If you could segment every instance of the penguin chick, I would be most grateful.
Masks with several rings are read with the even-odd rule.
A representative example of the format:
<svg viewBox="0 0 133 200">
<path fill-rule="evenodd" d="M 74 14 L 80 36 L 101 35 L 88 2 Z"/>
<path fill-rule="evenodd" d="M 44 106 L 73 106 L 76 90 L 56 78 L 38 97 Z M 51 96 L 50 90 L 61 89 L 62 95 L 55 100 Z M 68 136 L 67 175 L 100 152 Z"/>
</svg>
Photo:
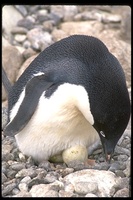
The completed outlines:
<svg viewBox="0 0 133 200">
<path fill-rule="evenodd" d="M 88 148 L 99 140 L 100 137 L 104 149 L 106 160 L 110 159 L 114 151 L 115 146 L 125 130 L 129 120 L 130 114 L 130 103 L 124 72 L 118 60 L 110 53 L 105 45 L 98 39 L 92 36 L 78 35 L 74 35 L 61 40 L 53 44 L 40 53 L 24 72 L 14 85 L 9 93 L 8 106 L 9 123 L 7 125 L 4 131 L 6 135 L 15 136 L 19 149 L 26 155 L 31 156 L 38 161 L 47 160 L 54 155 L 58 155 L 65 150 L 77 145 Z"/>
</svg>

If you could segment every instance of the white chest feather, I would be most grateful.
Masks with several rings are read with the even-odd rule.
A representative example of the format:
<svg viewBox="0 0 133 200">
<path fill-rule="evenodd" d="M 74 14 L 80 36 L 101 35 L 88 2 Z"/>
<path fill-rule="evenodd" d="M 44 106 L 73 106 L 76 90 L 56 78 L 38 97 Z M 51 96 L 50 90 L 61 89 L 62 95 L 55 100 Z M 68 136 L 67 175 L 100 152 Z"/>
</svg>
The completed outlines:
<svg viewBox="0 0 133 200">
<path fill-rule="evenodd" d="M 21 132 L 16 135 L 16 140 L 19 147 L 22 152 L 27 155 L 31 155 L 34 159 L 40 161 L 44 160 L 49 159 L 49 157 L 59 153 L 66 149 L 75 145 L 82 145 L 88 147 L 96 142 L 99 138 L 98 134 L 92 126 L 94 122 L 92 114 L 91 114 L 89 102 L 87 94 L 85 90 L 82 86 L 77 86 L 66 83 L 60 86 L 59 86 L 55 93 L 48 99 L 44 97 L 44 93 L 40 98 L 38 106 L 34 114 L 31 119 Z"/>
</svg>

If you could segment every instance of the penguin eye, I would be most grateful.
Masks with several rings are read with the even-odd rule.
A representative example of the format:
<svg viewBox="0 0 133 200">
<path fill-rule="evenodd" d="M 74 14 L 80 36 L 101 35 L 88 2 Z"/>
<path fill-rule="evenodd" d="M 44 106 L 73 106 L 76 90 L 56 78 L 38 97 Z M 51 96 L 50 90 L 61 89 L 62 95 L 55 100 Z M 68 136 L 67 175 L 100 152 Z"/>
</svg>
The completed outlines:
<svg viewBox="0 0 133 200">
<path fill-rule="evenodd" d="M 105 135 L 103 131 L 100 131 L 100 133 L 104 138 L 105 136 Z"/>
</svg>

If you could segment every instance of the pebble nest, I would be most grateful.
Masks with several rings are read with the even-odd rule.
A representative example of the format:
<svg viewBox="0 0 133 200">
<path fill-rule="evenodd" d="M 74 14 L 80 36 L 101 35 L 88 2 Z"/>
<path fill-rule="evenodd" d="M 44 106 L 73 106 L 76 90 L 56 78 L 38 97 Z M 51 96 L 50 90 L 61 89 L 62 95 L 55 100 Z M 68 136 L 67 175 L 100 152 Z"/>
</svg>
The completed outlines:
<svg viewBox="0 0 133 200">
<path fill-rule="evenodd" d="M 55 164 L 48 161 L 44 161 L 41 163 L 35 163 L 31 157 L 27 157 L 20 152 L 16 144 L 15 138 L 13 137 L 4 136 L 2 131 L 2 171 L 1 169 L 2 195 L 4 197 L 31 197 L 30 191 L 34 185 L 43 184 L 50 186 L 53 182 L 54 186 L 47 194 L 46 197 L 89 197 L 89 195 L 74 191 L 75 192 L 71 192 L 71 188 L 65 191 L 64 187 L 63 178 L 67 175 L 76 171 L 80 171 L 84 169 L 92 169 L 112 171 L 117 176 L 122 178 L 121 185 L 117 185 L 114 192 L 112 193 L 112 197 L 130 197 L 131 195 L 130 167 L 131 149 L 131 123 L 130 121 L 124 133 L 118 142 L 116 146 L 114 154 L 112 159 L 110 163 L 105 162 L 105 159 L 101 143 L 98 146 L 89 157 L 89 159 L 95 159 L 96 162 L 94 166 L 84 166 L 83 163 L 74 162 L 69 164 L 69 167 L 64 163 L 59 163 Z M 34 18 L 38 18 L 37 25 L 42 23 L 42 21 L 46 21 L 48 20 L 51 26 L 45 24 L 45 28 L 49 28 L 49 34 L 51 31 L 52 27 L 59 24 L 63 19 L 63 14 L 58 16 L 58 14 L 54 15 L 51 13 L 47 15 L 48 19 L 46 20 L 46 13 L 40 13 L 35 15 L 39 9 L 45 9 L 49 12 L 50 6 L 21 6 L 19 5 L 15 7 L 23 15 L 25 20 L 18 21 L 18 27 L 23 26 L 21 27 L 27 28 L 26 31 L 28 31 L 35 25 L 32 21 L 34 20 L 29 16 L 34 12 Z M 3 107 L 2 110 L 2 124 L 5 124 L 7 119 L 7 109 Z M 13 44 L 16 44 L 18 41 L 18 37 L 17 40 L 14 36 Z M 25 46 L 29 44 L 26 40 L 26 42 L 22 44 Z M 94 191 L 92 197 L 97 197 Z"/>
<path fill-rule="evenodd" d="M 130 167 L 131 145 L 131 138 L 130 121 L 127 128 L 117 144 L 113 157 L 110 163 L 106 163 L 102 147 L 100 142 L 98 146 L 89 157 L 91 159 L 95 159 L 96 162 L 94 166 L 86 166 L 80 162 L 71 162 L 68 167 L 65 163 L 52 163 L 48 161 L 44 161 L 40 163 L 35 163 L 31 157 L 27 157 L 20 152 L 18 148 L 14 137 L 4 136 L 2 131 L 2 197 L 17 197 L 21 196 L 26 197 L 31 197 L 30 191 L 33 185 L 44 184 L 50 184 L 59 181 L 61 186 L 54 188 L 55 193 L 51 193 L 48 195 L 55 197 L 64 197 L 65 190 L 63 190 L 64 184 L 62 180 L 65 176 L 71 173 L 85 169 L 92 169 L 112 171 L 117 176 L 122 178 L 124 185 L 117 185 L 116 190 L 112 196 L 118 196 L 114 194 L 122 189 L 126 189 L 129 193 L 128 196 L 130 196 Z M 68 197 L 85 197 L 85 195 L 74 192 Z M 2 119 L 7 117 L 7 112 L 4 111 L 6 110 L 4 107 L 3 115 Z"/>
</svg>

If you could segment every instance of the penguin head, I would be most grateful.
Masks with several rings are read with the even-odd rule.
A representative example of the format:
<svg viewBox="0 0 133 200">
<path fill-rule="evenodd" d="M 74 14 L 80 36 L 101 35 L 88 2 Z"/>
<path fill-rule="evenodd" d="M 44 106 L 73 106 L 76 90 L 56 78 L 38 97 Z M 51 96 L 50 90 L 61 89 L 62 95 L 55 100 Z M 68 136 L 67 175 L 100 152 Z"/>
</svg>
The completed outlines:
<svg viewBox="0 0 133 200">
<path fill-rule="evenodd" d="M 97 131 L 101 140 L 102 145 L 105 155 L 106 161 L 110 161 L 113 155 L 115 147 L 119 139 L 120 139 L 126 128 L 129 120 L 130 114 L 130 108 L 129 101 L 128 99 L 126 100 L 120 99 L 119 104 L 112 104 L 112 107 L 108 110 L 111 110 L 108 112 L 104 111 L 103 113 L 102 110 L 100 116 L 97 112 L 95 119 L 94 127 Z M 125 106 L 123 106 L 123 102 L 125 102 Z M 128 95 L 126 96 L 128 97 Z"/>
</svg>

